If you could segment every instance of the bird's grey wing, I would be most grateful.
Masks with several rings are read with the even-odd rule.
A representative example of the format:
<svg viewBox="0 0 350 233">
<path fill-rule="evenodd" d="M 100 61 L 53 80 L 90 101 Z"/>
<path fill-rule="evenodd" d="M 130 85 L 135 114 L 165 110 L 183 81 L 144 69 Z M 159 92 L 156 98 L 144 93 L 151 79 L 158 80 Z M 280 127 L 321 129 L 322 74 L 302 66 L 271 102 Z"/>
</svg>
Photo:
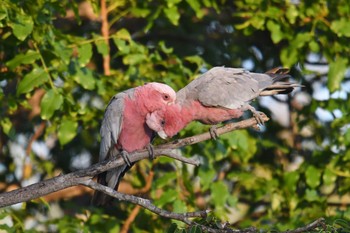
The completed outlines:
<svg viewBox="0 0 350 233">
<path fill-rule="evenodd" d="M 250 72 L 243 69 L 218 67 L 215 67 L 210 70 L 198 78 L 196 89 L 198 93 L 198 99 L 203 105 L 207 106 L 222 107 L 232 109 L 238 109 L 245 105 L 258 96 L 261 90 L 272 83 L 272 78 L 267 75 L 263 74 L 250 73 Z"/>
<path fill-rule="evenodd" d="M 107 157 L 111 149 L 115 148 L 118 139 L 121 131 L 123 122 L 124 102 L 125 98 L 133 94 L 133 89 L 129 89 L 129 90 L 119 93 L 112 97 L 105 111 L 104 117 L 102 123 L 100 131 L 101 138 L 99 158 L 99 161 L 104 161 Z"/>
<path fill-rule="evenodd" d="M 118 156 L 119 152 L 115 146 L 117 142 L 122 129 L 123 120 L 124 104 L 125 98 L 128 97 L 132 98 L 134 89 L 130 89 L 120 93 L 112 97 L 105 111 L 105 112 L 100 131 L 101 137 L 99 160 L 100 162 L 103 161 L 111 156 Z M 127 165 L 123 165 L 116 168 L 114 168 L 106 172 L 102 173 L 97 176 L 97 181 L 101 184 L 106 185 L 112 188 L 117 188 L 119 183 L 120 179 L 128 169 L 130 169 Z M 99 206 L 108 204 L 113 198 L 101 192 L 96 191 L 93 197 L 92 201 L 94 204 Z"/>
</svg>

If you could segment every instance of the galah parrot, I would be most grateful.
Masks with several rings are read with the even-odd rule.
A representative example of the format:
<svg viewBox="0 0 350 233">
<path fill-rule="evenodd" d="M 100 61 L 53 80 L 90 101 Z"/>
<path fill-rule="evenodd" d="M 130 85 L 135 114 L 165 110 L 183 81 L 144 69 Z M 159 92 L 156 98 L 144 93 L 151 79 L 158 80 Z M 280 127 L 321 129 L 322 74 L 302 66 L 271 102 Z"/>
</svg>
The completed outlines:
<svg viewBox="0 0 350 233">
<path fill-rule="evenodd" d="M 147 124 L 151 129 L 155 131 L 163 138 L 172 137 L 192 121 L 199 121 L 205 124 L 214 125 L 234 118 L 238 118 L 242 116 L 244 111 L 250 110 L 259 123 L 263 122 L 259 112 L 249 103 L 258 96 L 268 96 L 278 94 L 289 94 L 294 88 L 301 85 L 281 80 L 291 77 L 287 74 L 289 70 L 281 68 L 276 68 L 265 73 L 253 73 L 240 68 L 236 68 L 214 67 L 199 77 L 177 92 L 176 97 L 176 104 L 167 107 L 161 110 L 151 113 L 147 118 Z M 211 133 L 214 140 L 216 137 L 215 127 Z"/>
<path fill-rule="evenodd" d="M 127 157 L 129 153 L 137 150 L 146 148 L 150 143 L 155 134 L 146 124 L 146 116 L 156 110 L 160 111 L 167 106 L 175 103 L 176 95 L 175 91 L 167 85 L 153 82 L 134 88 L 122 92 L 115 95 L 110 101 L 105 111 L 104 118 L 100 129 L 101 139 L 99 157 L 99 161 L 104 161 L 112 156 L 115 157 L 122 156 L 127 164 L 97 175 L 97 181 L 102 184 L 117 190 L 120 180 L 133 164 L 131 164 Z M 95 192 L 92 202 L 96 205 L 104 205 L 110 202 L 113 198 L 101 192 Z"/>
</svg>

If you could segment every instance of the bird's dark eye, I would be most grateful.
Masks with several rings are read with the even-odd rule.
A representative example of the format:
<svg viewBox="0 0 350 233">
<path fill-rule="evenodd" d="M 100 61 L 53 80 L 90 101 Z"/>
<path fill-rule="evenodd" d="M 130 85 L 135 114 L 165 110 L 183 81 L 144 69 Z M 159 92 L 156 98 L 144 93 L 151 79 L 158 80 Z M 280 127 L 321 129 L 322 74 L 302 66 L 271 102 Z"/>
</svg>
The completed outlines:
<svg viewBox="0 0 350 233">
<path fill-rule="evenodd" d="M 166 100 L 168 100 L 170 98 L 169 95 L 165 95 L 162 97 Z"/>
<path fill-rule="evenodd" d="M 163 126 L 165 125 L 165 121 L 163 119 L 161 122 L 162 127 Z"/>
</svg>

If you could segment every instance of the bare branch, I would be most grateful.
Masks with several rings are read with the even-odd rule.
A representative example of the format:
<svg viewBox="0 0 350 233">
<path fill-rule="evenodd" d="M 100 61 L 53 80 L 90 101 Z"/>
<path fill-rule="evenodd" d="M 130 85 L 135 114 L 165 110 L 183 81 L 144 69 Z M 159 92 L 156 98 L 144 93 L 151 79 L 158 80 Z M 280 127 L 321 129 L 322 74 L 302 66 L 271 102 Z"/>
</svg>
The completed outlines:
<svg viewBox="0 0 350 233">
<path fill-rule="evenodd" d="M 211 136 L 209 132 L 205 132 L 207 133 L 204 133 L 189 137 L 182 139 L 177 140 L 158 146 L 158 148 L 166 148 L 168 149 L 173 148 L 177 148 L 194 144 L 211 139 Z M 258 124 L 255 118 L 251 118 L 237 122 L 234 122 L 226 124 L 221 127 L 216 129 L 218 136 L 226 133 L 245 128 L 254 127 Z M 261 116 L 264 122 L 268 121 L 270 119 L 264 114 L 261 115 Z"/>
<path fill-rule="evenodd" d="M 109 29 L 108 22 L 108 13 L 106 4 L 106 0 L 102 0 L 100 1 L 101 7 L 101 18 L 102 24 L 101 29 L 101 33 L 104 38 L 105 42 L 107 45 L 108 50 L 108 54 L 104 54 L 103 57 L 103 62 L 104 74 L 108 76 L 110 75 L 110 58 L 109 49 L 110 51 L 109 42 L 109 32 L 108 27 Z"/>
<path fill-rule="evenodd" d="M 307 225 L 293 230 L 289 230 L 282 233 L 293 233 L 310 232 L 308 231 L 314 230 L 319 227 L 326 228 L 325 224 L 325 220 L 324 218 L 320 218 Z"/>
<path fill-rule="evenodd" d="M 82 181 L 80 184 L 87 186 L 93 189 L 98 191 L 103 192 L 120 200 L 130 202 L 134 204 L 139 205 L 160 216 L 177 220 L 182 221 L 188 224 L 189 224 L 193 223 L 187 218 L 202 217 L 206 217 L 207 213 L 207 211 L 201 211 L 185 213 L 175 213 L 165 210 L 159 208 L 152 204 L 150 200 L 138 197 L 131 195 L 120 193 L 111 188 L 97 183 L 92 180 L 85 180 L 87 181 Z"/>
<path fill-rule="evenodd" d="M 0 208 L 18 203 L 27 201 L 32 200 L 63 189 L 81 184 L 81 182 L 88 180 L 100 173 L 122 165 L 125 163 L 123 158 L 108 160 L 95 164 L 88 168 L 76 171 L 65 175 L 61 175 L 53 178 L 18 189 L 8 192 L 0 194 Z M 183 162 L 198 165 L 198 162 L 189 158 L 186 158 L 175 153 L 174 153 L 173 149 L 158 149 L 158 148 L 154 150 L 154 155 L 157 157 L 161 155 L 176 159 Z M 140 160 L 149 158 L 149 154 L 147 150 L 135 151 L 137 152 L 130 153 L 130 162 L 136 162 Z"/>
<path fill-rule="evenodd" d="M 161 209 L 153 205 L 149 200 L 138 197 L 117 192 L 111 188 L 98 184 L 92 180 L 93 177 L 100 173 L 125 164 L 124 160 L 121 158 L 104 161 L 93 165 L 88 168 L 76 171 L 65 175 L 61 175 L 50 179 L 8 192 L 0 194 L 0 208 L 18 203 L 28 201 L 72 186 L 83 185 L 108 194 L 118 199 L 139 205 L 161 216 L 181 221 L 189 225 L 196 225 L 209 232 L 248 232 L 246 231 L 235 231 L 228 228 L 220 230 L 200 225 L 189 220 L 189 218 L 202 217 L 205 217 L 209 211 L 201 211 L 186 213 L 175 213 Z M 154 153 L 155 157 L 162 156 L 166 156 L 187 163 L 198 166 L 199 162 L 193 159 L 184 157 L 174 151 L 174 149 L 211 139 L 210 132 L 205 133 L 167 143 L 154 148 Z M 239 129 L 256 126 L 257 123 L 255 118 L 251 118 L 239 122 L 227 124 L 217 129 L 217 135 L 219 135 Z M 147 150 L 142 150 L 131 153 L 129 158 L 130 162 L 136 162 L 140 160 L 149 158 L 149 154 Z M 263 114 L 262 119 L 267 122 L 268 118 Z"/>
</svg>

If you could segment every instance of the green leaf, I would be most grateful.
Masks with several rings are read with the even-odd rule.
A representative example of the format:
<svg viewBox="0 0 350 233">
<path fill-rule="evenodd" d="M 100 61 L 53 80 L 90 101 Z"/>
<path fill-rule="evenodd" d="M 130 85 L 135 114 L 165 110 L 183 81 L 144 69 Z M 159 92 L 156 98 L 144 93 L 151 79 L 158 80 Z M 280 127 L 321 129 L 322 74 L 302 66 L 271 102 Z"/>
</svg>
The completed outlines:
<svg viewBox="0 0 350 233">
<path fill-rule="evenodd" d="M 339 37 L 343 36 L 348 37 L 350 37 L 350 20 L 345 18 L 341 18 L 340 20 L 336 20 L 331 23 L 331 28 Z"/>
<path fill-rule="evenodd" d="M 173 25 L 177 26 L 179 22 L 180 16 L 180 15 L 176 6 L 175 6 L 168 8 L 164 8 L 163 10 L 166 16 L 170 21 Z"/>
<path fill-rule="evenodd" d="M 173 48 L 169 47 L 170 48 L 167 48 L 164 41 L 160 41 L 159 44 L 161 51 L 162 51 L 167 54 L 169 54 L 173 53 Z"/>
<path fill-rule="evenodd" d="M 199 57 L 201 56 L 193 55 L 195 56 L 188 56 L 183 59 L 191 63 L 193 63 L 197 65 L 197 67 L 201 67 L 205 62 L 204 62 L 203 58 Z"/>
<path fill-rule="evenodd" d="M 187 0 L 187 2 L 190 6 L 195 12 L 196 13 L 196 17 L 200 19 L 203 18 L 204 14 L 204 12 L 201 8 L 200 1 L 196 0 Z"/>
<path fill-rule="evenodd" d="M 296 22 L 296 19 L 298 15 L 298 11 L 295 5 L 293 4 L 289 4 L 287 8 L 286 16 L 290 23 L 293 24 Z"/>
<path fill-rule="evenodd" d="M 214 182 L 210 188 L 211 192 L 211 197 L 214 202 L 214 205 L 219 208 L 224 206 L 227 200 L 228 194 L 228 189 L 226 185 L 221 181 L 217 181 L 219 182 Z"/>
<path fill-rule="evenodd" d="M 131 7 L 131 12 L 133 16 L 135 16 L 139 18 L 146 18 L 151 12 L 151 10 L 150 9 L 146 9 L 138 8 L 133 7 L 132 9 Z"/>
<path fill-rule="evenodd" d="M 92 45 L 89 43 L 85 43 L 87 44 L 83 44 L 79 46 L 78 47 L 78 51 L 79 55 L 78 59 L 81 67 L 85 66 L 90 60 L 92 56 L 93 52 L 92 51 Z"/>
<path fill-rule="evenodd" d="M 123 57 L 123 63 L 127 65 L 134 65 L 139 64 L 146 60 L 147 60 L 147 58 L 145 54 L 130 54 Z"/>
<path fill-rule="evenodd" d="M 47 120 L 51 118 L 54 112 L 60 108 L 63 103 L 63 96 L 53 90 L 49 90 L 43 97 L 41 101 L 41 115 L 42 119 Z"/>
<path fill-rule="evenodd" d="M 68 47 L 66 43 L 62 41 L 58 42 L 54 42 L 53 40 L 52 44 L 53 48 L 54 48 L 52 52 L 58 57 L 61 62 L 62 60 L 65 64 L 69 64 L 69 63 L 71 59 L 72 53 L 72 49 Z"/>
<path fill-rule="evenodd" d="M 311 33 L 307 32 L 303 33 L 298 33 L 292 42 L 292 46 L 294 49 L 297 48 L 301 48 L 307 43 L 312 40 L 312 36 Z"/>
<path fill-rule="evenodd" d="M 49 79 L 49 75 L 41 68 L 34 68 L 32 71 L 25 76 L 24 75 L 24 79 L 19 82 L 17 89 L 17 95 L 24 93 L 30 92 L 34 88 L 48 81 Z"/>
<path fill-rule="evenodd" d="M 329 185 L 334 184 L 337 178 L 337 175 L 334 173 L 329 169 L 325 169 L 324 173 L 323 174 L 323 182 L 325 185 Z"/>
<path fill-rule="evenodd" d="M 177 192 L 173 189 L 168 189 L 168 190 L 164 192 L 160 198 L 155 201 L 156 205 L 162 206 L 168 203 L 171 203 L 175 201 L 178 197 Z"/>
<path fill-rule="evenodd" d="M 7 17 L 8 14 L 7 11 L 6 7 L 2 6 L 0 6 L 0 20 L 2 20 Z"/>
<path fill-rule="evenodd" d="M 305 195 L 305 199 L 310 202 L 317 201 L 321 200 L 320 199 L 320 197 L 316 191 L 317 190 L 313 190 L 307 189 Z"/>
<path fill-rule="evenodd" d="M 7 135 L 9 135 L 10 132 L 12 128 L 12 123 L 8 117 L 4 117 L 6 118 L 1 119 L 0 124 L 3 132 Z"/>
<path fill-rule="evenodd" d="M 241 160 L 242 161 L 246 163 L 253 157 L 257 150 L 256 140 L 252 137 L 249 135 L 247 131 L 242 130 L 240 131 L 235 131 L 229 134 L 223 135 L 219 138 L 226 139 L 228 142 L 228 146 L 230 146 L 235 153 L 230 154 L 233 156 L 238 156 Z"/>
<path fill-rule="evenodd" d="M 335 60 L 336 61 L 331 61 L 329 67 L 328 77 L 328 81 L 327 85 L 331 92 L 333 92 L 339 89 L 341 81 L 345 78 L 344 77 L 347 67 L 347 59 L 345 58 L 340 57 Z"/>
<path fill-rule="evenodd" d="M 186 203 L 183 201 L 179 199 L 175 200 L 173 204 L 173 209 L 174 207 L 173 211 L 179 213 L 183 213 L 187 211 Z"/>
<path fill-rule="evenodd" d="M 95 37 L 98 38 L 95 42 L 95 44 L 99 53 L 104 56 L 105 56 L 109 54 L 109 48 L 107 44 L 104 40 L 101 40 L 102 37 Z"/>
<path fill-rule="evenodd" d="M 130 46 L 128 45 L 126 41 L 118 38 L 113 38 L 113 40 L 119 51 L 118 55 L 119 54 L 122 55 L 129 54 L 130 50 Z"/>
<path fill-rule="evenodd" d="M 291 171 L 293 172 L 284 173 L 284 180 L 283 184 L 285 189 L 289 191 L 287 192 L 290 194 L 295 193 L 297 187 L 297 183 L 299 179 L 300 175 L 297 171 Z"/>
<path fill-rule="evenodd" d="M 283 66 L 288 67 L 290 67 L 298 61 L 298 53 L 296 49 L 292 47 L 285 47 L 287 48 L 283 48 L 280 54 L 280 58 L 282 62 Z"/>
<path fill-rule="evenodd" d="M 305 172 L 306 179 L 306 183 L 312 188 L 316 188 L 318 185 L 319 187 L 321 175 L 321 171 L 315 167 L 311 165 L 312 166 L 308 166 Z"/>
<path fill-rule="evenodd" d="M 167 0 L 166 2 L 168 7 L 170 8 L 175 6 L 176 5 L 182 1 L 180 0 Z"/>
<path fill-rule="evenodd" d="M 14 35 L 20 40 L 22 41 L 25 40 L 28 35 L 32 32 L 34 23 L 33 22 L 32 17 L 27 15 L 21 14 L 17 14 L 15 19 L 11 21 L 10 21 L 9 25 L 13 30 Z"/>
<path fill-rule="evenodd" d="M 129 41 L 131 40 L 131 36 L 128 30 L 124 28 L 116 32 L 113 36 L 113 38 L 116 38 Z"/>
<path fill-rule="evenodd" d="M 267 23 L 267 27 L 271 33 L 271 38 L 272 40 L 275 44 L 279 42 L 283 39 L 283 32 L 281 30 L 281 26 L 280 24 L 270 20 Z"/>
<path fill-rule="evenodd" d="M 160 177 L 155 181 L 155 185 L 157 188 L 161 188 L 170 183 L 173 182 L 174 178 L 175 176 L 176 178 L 176 173 L 174 172 L 169 172 L 165 174 Z"/>
<path fill-rule="evenodd" d="M 96 82 L 91 71 L 91 70 L 88 69 L 84 67 L 80 68 L 76 67 L 77 68 L 75 73 L 72 78 L 84 88 L 88 90 L 93 90 L 95 87 Z"/>
<path fill-rule="evenodd" d="M 68 143 L 69 142 L 76 136 L 77 132 L 78 123 L 74 121 L 66 119 L 61 122 L 61 123 L 58 130 L 58 137 L 59 141 L 62 146 Z"/>
<path fill-rule="evenodd" d="M 189 229 L 188 233 L 202 233 L 202 231 L 200 227 L 198 226 L 193 226 Z"/>
<path fill-rule="evenodd" d="M 40 54 L 37 52 L 32 50 L 28 50 L 27 53 L 23 54 L 19 54 L 12 59 L 5 63 L 10 69 L 14 69 L 15 68 L 21 64 L 31 64 L 33 63 L 40 58 Z"/>
<path fill-rule="evenodd" d="M 343 233 L 348 232 L 346 233 L 350 232 L 350 222 L 344 219 L 336 219 L 333 224 L 333 225 L 337 227 L 337 228 L 341 228 L 339 229 L 340 231 L 341 232 L 345 232 Z M 334 231 L 337 232 L 337 230 Z"/>
<path fill-rule="evenodd" d="M 199 169 L 199 171 L 198 175 L 200 178 L 201 185 L 203 190 L 207 190 L 209 188 L 213 181 L 216 175 L 216 173 L 214 169 Z"/>
</svg>

